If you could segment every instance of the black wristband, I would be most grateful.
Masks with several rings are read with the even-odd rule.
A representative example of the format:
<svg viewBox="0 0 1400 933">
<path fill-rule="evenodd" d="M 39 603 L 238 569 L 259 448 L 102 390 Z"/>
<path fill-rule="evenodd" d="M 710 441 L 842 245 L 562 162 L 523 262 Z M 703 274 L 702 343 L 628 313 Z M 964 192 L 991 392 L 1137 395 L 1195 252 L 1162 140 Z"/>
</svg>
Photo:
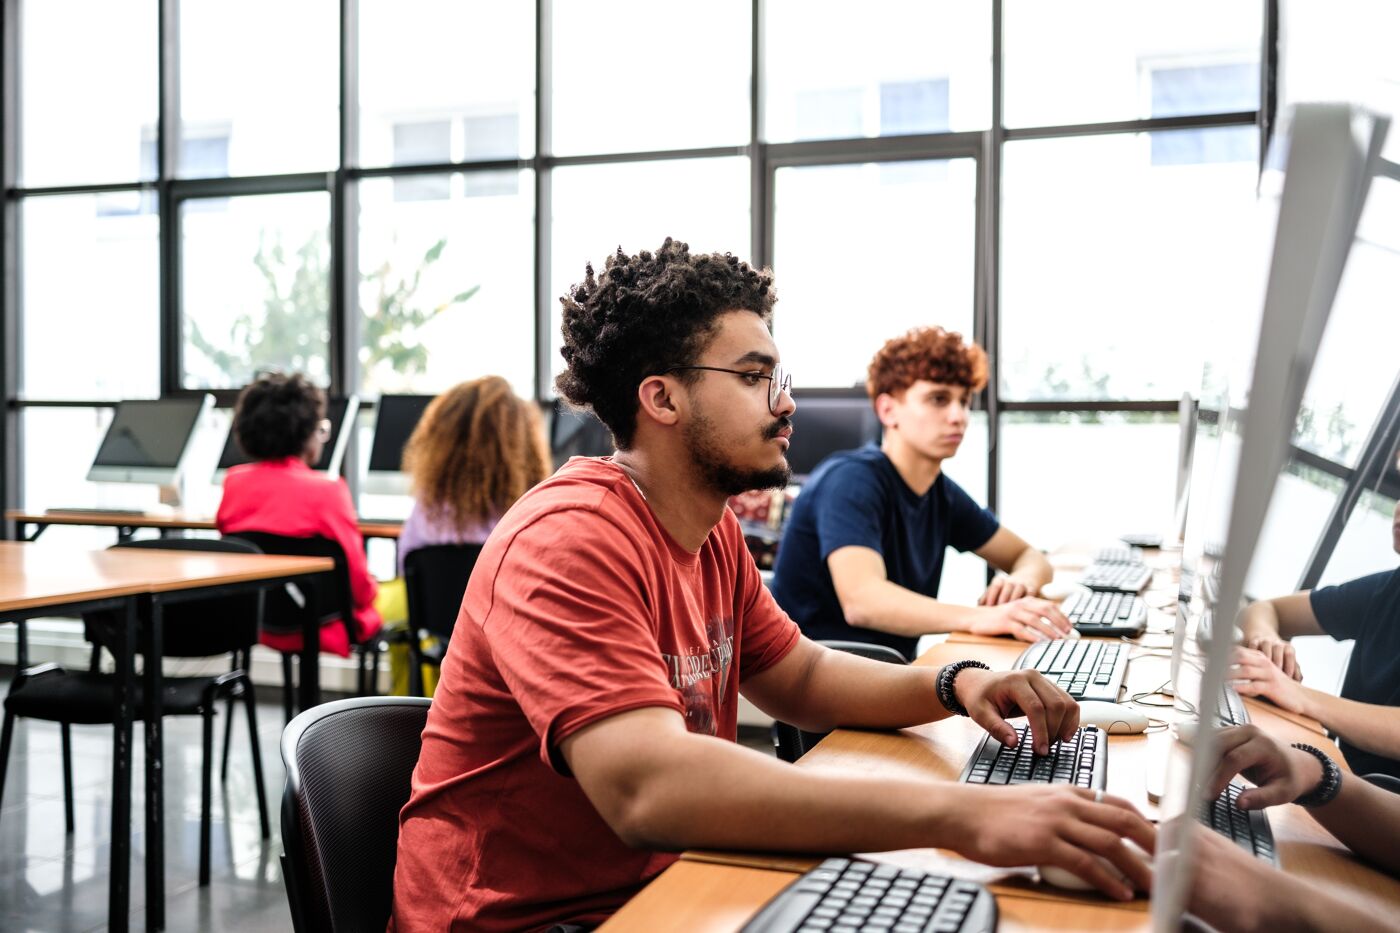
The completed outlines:
<svg viewBox="0 0 1400 933">
<path fill-rule="evenodd" d="M 1333 759 L 1320 749 L 1304 743 L 1293 743 L 1292 747 L 1308 753 L 1316 757 L 1322 766 L 1322 778 L 1315 788 L 1297 797 L 1293 803 L 1309 808 L 1321 806 L 1332 801 L 1340 792 L 1342 777 L 1340 769 Z"/>
<path fill-rule="evenodd" d="M 937 677 L 936 687 L 939 700 L 949 712 L 964 717 L 969 715 L 966 709 L 957 699 L 954 687 L 957 675 L 963 670 L 970 668 L 977 668 L 985 670 L 990 670 L 987 664 L 974 660 L 964 660 L 946 665 L 941 669 Z"/>
</svg>

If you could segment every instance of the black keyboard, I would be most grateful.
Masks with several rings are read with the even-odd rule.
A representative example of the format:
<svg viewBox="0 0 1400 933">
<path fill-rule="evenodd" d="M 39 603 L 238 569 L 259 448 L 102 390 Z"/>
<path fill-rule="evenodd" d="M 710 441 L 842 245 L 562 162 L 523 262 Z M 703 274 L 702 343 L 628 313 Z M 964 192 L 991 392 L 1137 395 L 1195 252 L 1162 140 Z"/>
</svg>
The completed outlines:
<svg viewBox="0 0 1400 933">
<path fill-rule="evenodd" d="M 51 507 L 45 509 L 45 514 L 111 515 L 121 516 L 147 517 L 148 511 L 143 509 L 100 507 Z"/>
<path fill-rule="evenodd" d="M 1122 643 L 1080 639 L 1058 639 L 1038 642 L 1027 647 L 1018 658 L 1015 669 L 1036 669 L 1077 700 L 1101 700 L 1117 703 L 1119 691 L 1125 680 L 1130 646 Z"/>
<path fill-rule="evenodd" d="M 1067 598 L 1060 608 L 1081 634 L 1112 636 L 1125 635 L 1135 637 L 1146 630 L 1147 604 L 1140 598 L 1131 594 L 1094 591 L 1087 593 L 1080 591 Z"/>
<path fill-rule="evenodd" d="M 1154 533 L 1121 534 L 1120 538 L 1126 545 L 1142 548 L 1160 548 L 1163 543 L 1163 535 Z"/>
<path fill-rule="evenodd" d="M 1246 788 L 1241 784 L 1231 782 L 1218 798 L 1204 803 L 1198 817 L 1199 821 L 1225 837 L 1230 839 L 1255 856 L 1274 864 L 1278 863 L 1271 828 L 1264 811 L 1244 811 L 1238 805 L 1238 796 Z"/>
<path fill-rule="evenodd" d="M 1142 548 L 1126 545 L 1112 546 L 1101 548 L 1094 553 L 1092 563 L 1097 564 L 1144 564 Z"/>
<path fill-rule="evenodd" d="M 984 737 L 962 773 L 960 780 L 967 783 L 995 785 L 1032 783 L 1043 784 L 1070 784 L 1091 789 L 1104 790 L 1106 778 L 1106 734 L 1097 726 L 1081 726 L 1070 741 L 1053 741 L 1046 756 L 1034 755 L 1031 728 L 1027 725 L 1016 727 L 1018 743 L 1015 748 L 1007 747 L 989 734 Z"/>
<path fill-rule="evenodd" d="M 1153 571 L 1147 565 L 1139 563 L 1096 563 L 1085 569 L 1079 583 L 1094 590 L 1121 592 L 1136 594 L 1144 590 L 1151 581 Z"/>
<path fill-rule="evenodd" d="M 1235 689 L 1228 684 L 1223 684 L 1221 691 L 1221 696 L 1217 711 L 1220 722 L 1226 726 L 1235 726 L 1247 724 L 1251 721 L 1248 711 L 1241 697 Z"/>
<path fill-rule="evenodd" d="M 855 933 L 866 929 L 906 933 L 988 933 L 996 929 L 998 916 L 995 900 L 982 885 L 924 871 L 831 857 L 787 886 L 743 927 L 742 933 L 776 933 L 818 931 L 826 933 Z"/>
</svg>

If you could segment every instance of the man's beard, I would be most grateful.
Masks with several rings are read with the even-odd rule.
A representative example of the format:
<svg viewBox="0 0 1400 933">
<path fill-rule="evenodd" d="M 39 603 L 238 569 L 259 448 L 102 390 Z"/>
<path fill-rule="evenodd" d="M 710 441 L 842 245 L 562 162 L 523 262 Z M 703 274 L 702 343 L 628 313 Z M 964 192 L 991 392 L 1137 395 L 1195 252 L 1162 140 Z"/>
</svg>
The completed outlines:
<svg viewBox="0 0 1400 933">
<path fill-rule="evenodd" d="M 689 451 L 702 481 L 710 487 L 726 496 L 732 496 L 755 489 L 783 488 L 790 482 L 791 470 L 784 460 L 783 466 L 757 470 L 747 470 L 736 467 L 726 458 L 724 449 L 716 439 L 713 422 L 701 413 L 696 411 L 696 416 L 689 426 L 686 435 Z M 792 423 L 785 417 L 777 420 L 763 432 L 766 439 L 776 438 L 781 430 Z"/>
</svg>

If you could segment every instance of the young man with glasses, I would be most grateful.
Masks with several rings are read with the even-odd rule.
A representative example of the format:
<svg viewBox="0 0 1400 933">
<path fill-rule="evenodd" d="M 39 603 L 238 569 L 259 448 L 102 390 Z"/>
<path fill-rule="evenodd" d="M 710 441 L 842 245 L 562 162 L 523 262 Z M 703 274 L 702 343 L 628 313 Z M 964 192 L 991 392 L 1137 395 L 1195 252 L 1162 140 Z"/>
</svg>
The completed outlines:
<svg viewBox="0 0 1400 933">
<path fill-rule="evenodd" d="M 779 548 L 773 584 L 773 595 L 809 637 L 882 644 L 913 660 L 919 635 L 957 631 L 1010 636 L 1027 641 L 1068 636 L 1072 627 L 1057 605 L 1036 595 L 1054 574 L 1044 556 L 1004 526 L 943 472 L 943 462 L 956 454 L 966 433 L 972 396 L 986 384 L 987 366 L 983 349 L 940 327 L 922 327 L 885 342 L 868 367 L 867 391 L 884 430 L 881 444 L 834 454 L 817 467 L 799 494 Z M 993 580 L 974 607 L 937 600 L 946 548 L 975 552 L 1002 573 Z"/>
<path fill-rule="evenodd" d="M 846 725 L 891 729 L 965 713 L 1003 740 L 1014 741 L 1005 717 L 1028 714 L 1038 749 L 1077 727 L 1074 701 L 1035 672 L 999 673 L 957 665 L 938 670 L 881 664 L 823 648 L 803 637 L 762 586 L 727 497 L 786 483 L 792 401 L 769 328 L 774 297 L 769 276 L 726 254 L 695 255 L 669 238 L 657 253 L 617 254 L 563 299 L 564 371 L 556 384 L 568 402 L 591 409 L 612 432 L 618 450 L 611 458 L 575 458 L 519 500 L 497 525 L 475 566 L 426 726 L 409 802 L 402 811 L 391 930 L 509 930 L 592 926 L 602 921 L 688 847 L 837 853 L 940 845 L 1000 865 L 1060 863 L 1120 899 L 1131 892 L 1096 856 L 1104 855 L 1141 888 L 1151 881 L 1121 840 L 1125 835 L 1150 848 L 1153 830 L 1127 803 L 1065 786 L 987 788 L 895 778 L 836 777 L 793 767 L 735 743 L 739 691 L 770 715 L 815 731 Z"/>
</svg>

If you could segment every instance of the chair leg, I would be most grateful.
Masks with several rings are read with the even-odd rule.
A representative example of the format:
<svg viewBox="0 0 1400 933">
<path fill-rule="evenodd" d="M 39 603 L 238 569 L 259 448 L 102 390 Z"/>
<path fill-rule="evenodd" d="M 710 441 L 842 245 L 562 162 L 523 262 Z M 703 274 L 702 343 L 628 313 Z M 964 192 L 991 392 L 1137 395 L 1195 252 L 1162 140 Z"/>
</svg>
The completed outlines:
<svg viewBox="0 0 1400 933">
<path fill-rule="evenodd" d="M 15 716 L 6 710 L 3 720 L 3 727 L 0 727 L 0 803 L 3 803 L 3 794 L 8 765 Z"/>
<path fill-rule="evenodd" d="M 220 777 L 221 782 L 227 782 L 231 740 L 231 735 L 234 725 L 235 699 L 231 693 L 226 700 L 226 720 L 221 762 Z M 240 663 L 240 652 L 234 651 L 231 655 L 231 661 L 230 672 L 244 668 Z"/>
<path fill-rule="evenodd" d="M 60 723 L 64 789 L 65 818 L 66 832 L 71 835 L 75 830 L 73 798 L 72 759 L 71 748 L 71 732 L 69 723 Z"/>
<path fill-rule="evenodd" d="M 283 678 L 283 700 L 285 720 L 284 724 L 290 722 L 294 715 L 294 697 L 293 666 L 292 653 L 283 652 L 282 656 Z"/>
<path fill-rule="evenodd" d="M 262 839 L 270 839 L 270 825 L 264 783 L 259 740 L 256 722 L 256 700 L 253 685 L 250 678 L 245 677 L 243 684 L 243 697 L 246 709 L 250 736 L 254 779 L 260 818 Z"/>
<path fill-rule="evenodd" d="M 199 886 L 209 886 L 210 880 L 212 786 L 213 755 L 214 747 L 213 702 L 205 703 L 202 714 L 203 726 L 202 795 L 202 804 L 200 832 Z"/>
<path fill-rule="evenodd" d="M 409 654 L 409 692 L 410 696 L 427 697 L 423 674 L 423 661 L 421 644 L 416 631 L 410 631 Z"/>
</svg>

